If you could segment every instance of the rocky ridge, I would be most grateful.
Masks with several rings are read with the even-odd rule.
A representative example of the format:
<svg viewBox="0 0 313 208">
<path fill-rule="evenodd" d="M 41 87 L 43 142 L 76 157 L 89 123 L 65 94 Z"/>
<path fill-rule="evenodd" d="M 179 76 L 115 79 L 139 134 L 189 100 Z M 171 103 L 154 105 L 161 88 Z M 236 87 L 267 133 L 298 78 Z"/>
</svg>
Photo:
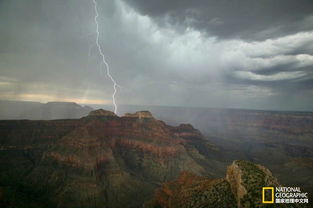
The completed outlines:
<svg viewBox="0 0 313 208">
<path fill-rule="evenodd" d="M 266 207 L 286 207 L 284 208 L 309 207 L 304 204 L 262 204 L 262 187 L 274 187 L 281 186 L 269 170 L 263 166 L 242 160 L 236 160 L 227 169 L 226 178 L 213 179 L 192 174 L 193 173 L 184 172 L 175 180 L 163 184 L 161 188 L 157 189 L 153 200 L 145 205 L 146 207 L 173 208 L 196 208 L 200 207 L 211 208 L 227 208 L 231 207 L 235 208 Z"/>
</svg>

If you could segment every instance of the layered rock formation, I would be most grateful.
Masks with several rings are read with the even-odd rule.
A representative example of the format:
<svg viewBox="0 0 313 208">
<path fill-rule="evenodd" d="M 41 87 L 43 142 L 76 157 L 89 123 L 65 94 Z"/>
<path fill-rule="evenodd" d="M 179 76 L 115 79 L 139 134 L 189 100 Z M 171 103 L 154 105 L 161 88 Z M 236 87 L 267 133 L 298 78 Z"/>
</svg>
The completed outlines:
<svg viewBox="0 0 313 208">
<path fill-rule="evenodd" d="M 111 112 L 100 109 L 92 112 L 87 116 L 80 119 L 37 121 L 22 120 L 14 121 L 0 121 L 0 207 L 5 207 L 15 208 L 19 207 L 36 208 L 40 207 L 55 208 L 81 208 L 155 207 L 260 207 L 260 187 L 278 185 L 277 181 L 266 168 L 246 161 L 236 161 L 229 167 L 225 178 L 215 179 L 221 176 L 225 171 L 223 157 L 226 153 L 220 150 L 189 124 L 182 124 L 178 126 L 170 126 L 156 119 L 148 112 L 142 111 L 120 117 Z M 151 200 L 157 188 L 154 200 Z M 302 165 L 307 166 L 310 160 Z"/>
<path fill-rule="evenodd" d="M 166 181 L 174 179 L 183 171 L 191 171 L 195 174 L 212 176 L 220 174 L 219 170 L 212 167 L 213 159 L 209 160 L 205 154 L 209 153 L 214 154 L 216 151 L 210 143 L 202 136 L 200 132 L 189 125 L 184 125 L 176 127 L 168 126 L 164 122 L 154 119 L 149 112 L 139 112 L 121 117 L 116 116 L 113 112 L 97 109 L 84 118 L 76 120 L 30 121 L 0 121 L 0 163 L 0 187 L 3 194 L 1 201 L 1 207 L 19 207 L 19 203 L 27 207 L 102 207 L 138 207 L 151 198 L 155 188 Z M 201 150 L 197 147 L 201 145 Z"/>
<path fill-rule="evenodd" d="M 199 208 L 197 207 L 214 208 L 218 207 L 221 208 L 231 208 L 270 207 L 283 207 L 288 208 L 305 207 L 309 207 L 309 205 L 303 204 L 262 204 L 262 187 L 273 187 L 280 186 L 276 178 L 272 176 L 271 172 L 266 168 L 260 165 L 241 160 L 238 161 L 234 161 L 227 169 L 226 177 L 219 179 L 211 179 L 184 172 L 175 180 L 164 184 L 156 192 L 154 200 L 146 204 L 146 207 L 173 208 Z"/>
</svg>

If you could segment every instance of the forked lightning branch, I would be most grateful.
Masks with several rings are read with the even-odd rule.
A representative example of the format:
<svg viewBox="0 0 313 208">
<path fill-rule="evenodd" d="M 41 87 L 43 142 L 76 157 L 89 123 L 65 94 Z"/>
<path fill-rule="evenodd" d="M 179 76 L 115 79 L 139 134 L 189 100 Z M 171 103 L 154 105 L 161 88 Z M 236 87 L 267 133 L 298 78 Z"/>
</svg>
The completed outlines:
<svg viewBox="0 0 313 208">
<path fill-rule="evenodd" d="M 100 55 L 102 60 L 102 63 L 105 67 L 106 71 L 106 75 L 109 77 L 113 84 L 113 87 L 114 91 L 112 95 L 112 100 L 114 108 L 114 112 L 116 115 L 117 111 L 117 106 L 115 97 L 117 92 L 117 87 L 119 86 L 115 80 L 112 76 L 110 72 L 110 68 L 109 65 L 106 60 L 100 44 L 99 41 L 99 36 L 100 36 L 98 19 L 99 15 L 98 7 L 97 2 L 96 0 L 92 0 L 94 5 L 95 15 L 94 19 L 96 26 L 96 44 Z"/>
</svg>

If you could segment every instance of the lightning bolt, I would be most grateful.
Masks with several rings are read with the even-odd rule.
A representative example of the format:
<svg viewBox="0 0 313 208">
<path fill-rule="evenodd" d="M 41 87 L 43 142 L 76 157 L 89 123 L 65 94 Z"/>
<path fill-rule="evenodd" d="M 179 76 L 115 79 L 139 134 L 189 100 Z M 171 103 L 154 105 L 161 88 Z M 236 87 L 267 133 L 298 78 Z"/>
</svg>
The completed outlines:
<svg viewBox="0 0 313 208">
<path fill-rule="evenodd" d="M 114 108 L 114 112 L 116 115 L 117 111 L 117 106 L 115 98 L 117 91 L 117 87 L 119 86 L 115 80 L 112 76 L 110 72 L 110 68 L 109 65 L 106 60 L 100 44 L 99 41 L 99 36 L 100 36 L 98 20 L 99 14 L 98 9 L 98 5 L 96 0 L 92 0 L 94 5 L 95 15 L 94 19 L 96 26 L 96 43 L 98 50 L 99 53 L 102 59 L 103 64 L 105 65 L 106 71 L 107 76 L 109 77 L 113 84 L 114 91 L 112 95 L 112 97 Z"/>
</svg>

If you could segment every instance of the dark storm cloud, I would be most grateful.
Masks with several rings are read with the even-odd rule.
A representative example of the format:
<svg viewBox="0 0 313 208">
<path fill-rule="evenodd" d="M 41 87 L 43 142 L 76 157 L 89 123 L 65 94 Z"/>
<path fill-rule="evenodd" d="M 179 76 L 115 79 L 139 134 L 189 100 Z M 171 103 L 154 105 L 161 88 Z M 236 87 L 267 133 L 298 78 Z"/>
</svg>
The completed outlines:
<svg viewBox="0 0 313 208">
<path fill-rule="evenodd" d="M 117 104 L 200 106 L 287 109 L 312 109 L 312 96 L 313 36 L 311 5 L 309 1 L 210 1 L 145 1 L 97 0 L 99 7 L 100 42 L 107 61 L 110 65 L 112 74 L 120 86 L 117 96 Z M 101 62 L 95 43 L 94 7 L 91 0 L 31 0 L 27 1 L 13 0 L 1 0 L 0 5 L 0 94 L 2 99 L 21 99 L 46 101 L 53 100 L 70 100 L 82 102 L 110 103 L 113 90 L 111 81 L 106 77 L 101 75 Z M 285 101 L 292 98 L 292 105 Z"/>
<path fill-rule="evenodd" d="M 128 0 L 127 3 L 134 7 L 140 12 L 145 15 L 151 16 L 159 21 L 164 23 L 164 15 L 171 24 L 175 23 L 188 25 L 197 29 L 206 31 L 210 35 L 215 35 L 222 38 L 262 39 L 281 36 L 283 34 L 291 34 L 298 31 L 312 29 L 312 21 L 313 1 L 309 0 L 220 0 L 196 0 L 192 1 L 188 0 L 161 0 L 157 1 L 151 0 Z"/>
</svg>

